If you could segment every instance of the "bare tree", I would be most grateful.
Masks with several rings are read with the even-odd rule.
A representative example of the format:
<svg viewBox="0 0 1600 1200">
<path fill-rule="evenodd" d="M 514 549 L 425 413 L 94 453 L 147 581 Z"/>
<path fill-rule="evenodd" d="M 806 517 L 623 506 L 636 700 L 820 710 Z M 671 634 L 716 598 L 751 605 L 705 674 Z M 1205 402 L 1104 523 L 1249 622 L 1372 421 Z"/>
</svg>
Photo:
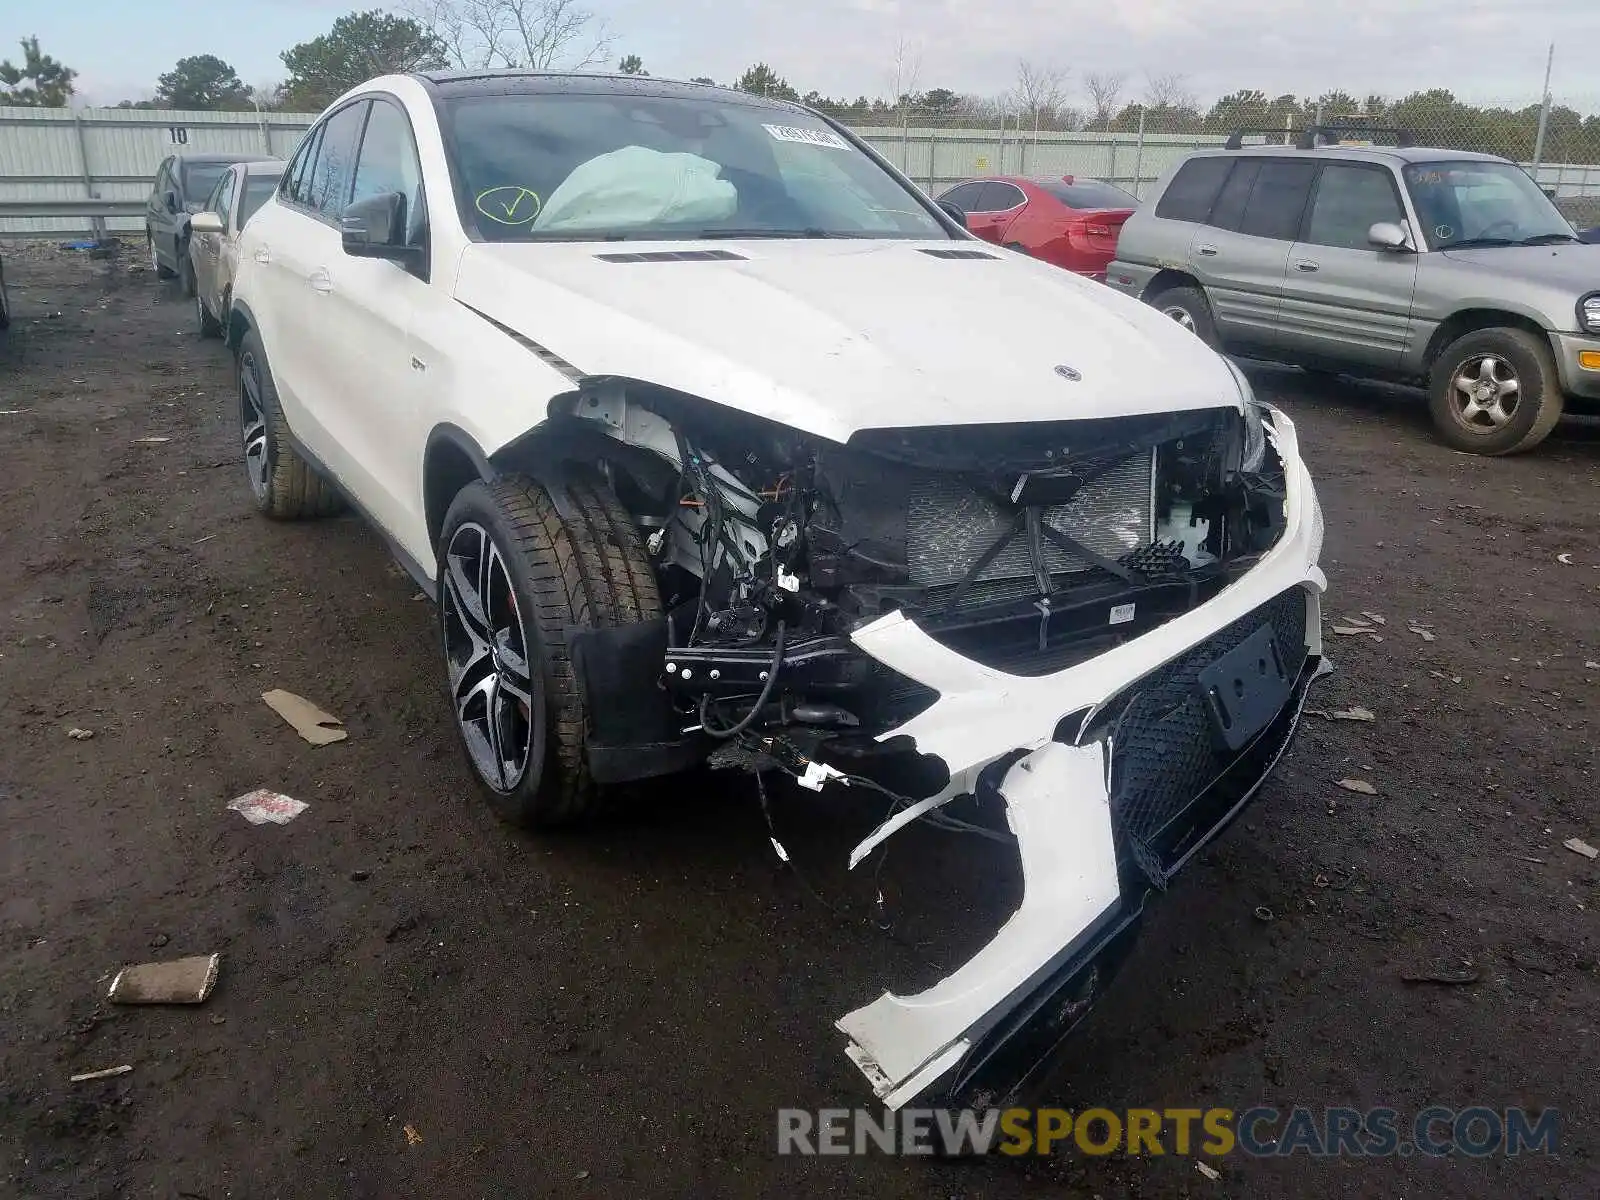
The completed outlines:
<svg viewBox="0 0 1600 1200">
<path fill-rule="evenodd" d="M 1091 127 L 1097 127 L 1108 131 L 1112 120 L 1119 110 L 1119 102 L 1126 80 L 1126 74 L 1119 72 L 1091 72 L 1084 77 L 1084 87 L 1090 98 L 1092 109 L 1089 119 Z"/>
<path fill-rule="evenodd" d="M 1164 109 L 1198 110 L 1198 99 L 1188 86 L 1186 75 L 1176 72 L 1149 75 L 1146 90 L 1146 100 L 1151 108 Z"/>
<path fill-rule="evenodd" d="M 1012 96 L 1021 122 L 1031 121 L 1037 131 L 1042 125 L 1059 123 L 1066 97 L 1068 72 L 1058 68 L 1041 68 L 1023 59 L 1019 64 L 1017 80 Z"/>
<path fill-rule="evenodd" d="M 891 101 L 900 108 L 903 125 L 909 125 L 909 107 L 917 102 L 917 91 L 921 69 L 921 50 L 919 45 L 909 42 L 902 36 L 897 40 L 890 66 L 889 77 Z"/>
<path fill-rule="evenodd" d="M 539 70 L 588 67 L 609 60 L 615 38 L 601 20 L 574 0 L 420 0 L 410 11 L 443 43 L 454 65 L 467 69 L 510 67 Z"/>
</svg>

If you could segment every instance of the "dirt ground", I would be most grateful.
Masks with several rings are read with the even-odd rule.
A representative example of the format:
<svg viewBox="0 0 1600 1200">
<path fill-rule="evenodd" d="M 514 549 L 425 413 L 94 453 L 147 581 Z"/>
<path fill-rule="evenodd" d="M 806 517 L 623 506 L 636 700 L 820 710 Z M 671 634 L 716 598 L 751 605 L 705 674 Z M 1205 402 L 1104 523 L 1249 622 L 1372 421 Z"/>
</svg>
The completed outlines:
<svg viewBox="0 0 1600 1200">
<path fill-rule="evenodd" d="M 896 846 L 883 880 L 894 937 L 863 921 L 872 883 L 843 876 L 843 850 L 878 815 L 781 792 L 773 814 L 804 879 L 778 866 L 750 790 L 704 775 L 643 789 L 586 832 L 533 839 L 498 826 L 475 795 L 449 725 L 429 605 L 355 518 L 282 526 L 253 515 L 237 448 L 228 351 L 197 339 L 187 303 L 127 262 L 14 245 L 5 252 L 17 323 L 0 345 L 0 1195 L 24 1197 L 434 1197 L 633 1196 L 1088 1197 L 1595 1196 L 1600 866 L 1561 846 L 1575 836 L 1599 845 L 1594 714 L 1600 702 L 1600 435 L 1568 424 L 1538 453 L 1498 462 L 1453 453 L 1432 440 L 1416 396 L 1261 369 L 1257 386 L 1295 416 L 1328 513 L 1329 615 L 1381 614 L 1378 636 L 1328 637 L 1337 668 L 1312 705 L 1372 709 L 1373 724 L 1313 718 L 1257 805 L 1158 902 L 1112 994 L 1064 1051 L 1039 1101 L 1081 1107 L 1522 1105 L 1562 1111 L 1559 1153 L 1505 1160 L 1223 1161 L 1213 1183 L 1187 1157 L 965 1161 L 777 1157 L 776 1110 L 865 1103 L 832 1019 L 925 968 L 949 911 L 1003 915 L 1015 892 L 1003 852 L 932 830 Z M 126 963 L 215 950 L 224 956 L 217 993 L 201 1008 L 115 1009 L 102 999 L 111 973 Z M 308 696 L 347 722 L 348 742 L 312 749 L 259 700 L 273 686 Z M 292 825 L 251 827 L 223 805 L 262 785 L 310 802 Z M 1405 983 L 1406 974 L 1475 972 L 1464 985 Z M 126 1063 L 123 1077 L 71 1085 L 69 1075 Z M 1338 788 L 1348 776 L 1372 781 L 1373 798 Z"/>
</svg>

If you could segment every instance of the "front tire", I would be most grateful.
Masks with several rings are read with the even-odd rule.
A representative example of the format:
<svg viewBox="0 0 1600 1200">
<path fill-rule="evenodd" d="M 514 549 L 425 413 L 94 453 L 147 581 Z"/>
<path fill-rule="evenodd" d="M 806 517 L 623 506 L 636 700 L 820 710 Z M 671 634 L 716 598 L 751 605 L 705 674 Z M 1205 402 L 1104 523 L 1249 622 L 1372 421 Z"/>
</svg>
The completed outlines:
<svg viewBox="0 0 1600 1200">
<path fill-rule="evenodd" d="M 258 331 L 252 329 L 243 337 L 237 361 L 243 454 L 247 474 L 258 511 L 272 519 L 291 520 L 335 515 L 344 508 L 338 492 L 314 471 L 293 448 Z"/>
<path fill-rule="evenodd" d="M 1434 424 L 1443 441 L 1459 451 L 1495 456 L 1524 452 L 1547 438 L 1563 413 L 1564 399 L 1551 349 L 1545 340 L 1528 331 L 1510 326 L 1471 331 L 1448 346 L 1435 362 L 1430 374 L 1429 407 Z"/>
<path fill-rule="evenodd" d="M 195 301 L 197 316 L 197 323 L 199 336 L 204 339 L 212 339 L 221 337 L 223 330 L 221 322 L 210 313 L 202 296 L 196 290 Z"/>
<path fill-rule="evenodd" d="M 1190 331 L 1214 349 L 1220 347 L 1211 308 L 1202 290 L 1197 286 L 1180 286 L 1167 289 L 1152 297 L 1148 302 L 1159 311 Z"/>
<path fill-rule="evenodd" d="M 189 244 L 185 241 L 178 244 L 178 250 L 180 269 L 180 283 L 182 295 L 186 298 L 195 298 L 199 291 L 192 261 L 189 255 Z"/>
<path fill-rule="evenodd" d="M 582 631 L 658 619 L 662 609 L 657 582 L 631 518 L 597 474 L 573 469 L 567 480 L 574 513 L 564 520 L 545 487 L 533 479 L 515 476 L 470 484 L 457 495 L 446 514 L 438 545 L 438 610 L 452 708 L 464 753 L 492 810 L 502 819 L 523 827 L 550 827 L 573 823 L 594 810 L 597 794 L 584 753 L 590 718 L 573 659 L 572 638 Z"/>
<path fill-rule="evenodd" d="M 151 266 L 158 280 L 169 280 L 175 277 L 175 272 L 163 264 L 158 253 L 153 235 L 147 232 L 147 243 Z"/>
</svg>

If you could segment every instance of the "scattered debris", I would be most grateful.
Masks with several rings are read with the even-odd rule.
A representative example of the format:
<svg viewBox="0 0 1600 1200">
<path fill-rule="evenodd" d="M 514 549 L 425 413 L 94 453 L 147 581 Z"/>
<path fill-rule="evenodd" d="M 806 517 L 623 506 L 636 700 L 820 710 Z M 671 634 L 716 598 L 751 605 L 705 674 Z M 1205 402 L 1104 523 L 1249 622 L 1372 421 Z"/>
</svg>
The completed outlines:
<svg viewBox="0 0 1600 1200">
<path fill-rule="evenodd" d="M 349 878 L 355 882 L 363 882 L 370 879 L 370 871 L 362 869 L 358 869 L 350 872 Z"/>
<path fill-rule="evenodd" d="M 407 1142 L 407 1146 L 413 1146 L 421 1144 L 423 1139 L 419 1131 L 412 1124 L 406 1124 L 403 1129 Z"/>
<path fill-rule="evenodd" d="M 322 746 L 345 740 L 349 736 L 339 719 L 325 712 L 309 701 L 295 694 L 279 689 L 275 689 L 262 694 L 262 699 L 291 725 L 305 741 L 315 746 Z"/>
<path fill-rule="evenodd" d="M 170 941 L 170 936 L 164 933 L 159 933 L 151 939 L 150 944 L 152 948 L 164 948 Z"/>
<path fill-rule="evenodd" d="M 1331 628 L 1334 633 L 1343 636 L 1371 635 L 1373 631 L 1369 626 L 1356 626 L 1336 625 Z"/>
<path fill-rule="evenodd" d="M 1401 976 L 1403 982 L 1410 984 L 1433 984 L 1451 986 L 1477 984 L 1482 974 L 1468 962 L 1464 962 L 1462 968 L 1457 970 L 1432 970 L 1406 973 Z"/>
<path fill-rule="evenodd" d="M 1254 909 L 1254 916 L 1259 920 L 1265 922 L 1270 922 L 1274 920 L 1276 915 L 1272 909 L 1264 905 L 1258 906 Z"/>
<path fill-rule="evenodd" d="M 96 1071 L 77 1074 L 70 1077 L 70 1082 L 78 1083 L 114 1077 L 130 1073 L 133 1069 L 131 1064 L 124 1064 L 119 1066 Z"/>
<path fill-rule="evenodd" d="M 1564 847 L 1586 858 L 1593 860 L 1600 856 L 1600 851 L 1579 838 L 1573 838 L 1567 840 L 1563 843 Z"/>
<path fill-rule="evenodd" d="M 1512 965 L 1524 971 L 1540 973 L 1549 976 L 1558 974 L 1560 968 L 1553 962 L 1518 946 L 1509 954 Z"/>
<path fill-rule="evenodd" d="M 1339 781 L 1338 786 L 1348 791 L 1371 796 L 1378 795 L 1376 788 L 1369 782 L 1359 779 L 1347 778 Z"/>
<path fill-rule="evenodd" d="M 1213 1182 L 1219 1181 L 1222 1177 L 1220 1172 L 1206 1163 L 1197 1160 L 1195 1165 L 1200 1173 L 1209 1180 Z"/>
<path fill-rule="evenodd" d="M 1585 669 L 1596 670 L 1600 670 L 1600 662 L 1592 661 L 1585 661 Z"/>
<path fill-rule="evenodd" d="M 1564 565 L 1573 565 L 1573 558 L 1571 553 L 1562 553 L 1557 555 L 1557 561 Z"/>
<path fill-rule="evenodd" d="M 1459 685 L 1462 681 L 1462 677 L 1458 676 L 1451 676 L 1442 671 L 1436 670 L 1431 670 L 1429 675 L 1442 680 L 1447 679 L 1454 684 Z"/>
<path fill-rule="evenodd" d="M 17 409 L 6 409 L 0 410 L 0 416 L 13 415 L 21 415 L 34 411 L 30 408 L 21 408 Z"/>
<path fill-rule="evenodd" d="M 1382 616 L 1376 613 L 1363 611 L 1362 616 L 1374 624 L 1381 626 L 1386 625 L 1386 619 Z"/>
<path fill-rule="evenodd" d="M 134 444 L 163 444 L 171 441 L 171 437 L 161 436 L 151 436 L 134 439 Z"/>
<path fill-rule="evenodd" d="M 197 545 L 213 539 L 217 535 L 213 534 L 210 534 L 194 540 L 191 544 Z"/>
<path fill-rule="evenodd" d="M 1523 855 L 1519 856 L 1522 861 L 1533 864 L 1541 865 L 1545 865 L 1546 861 L 1545 859 L 1538 857 Z"/>
<path fill-rule="evenodd" d="M 584 1180 L 590 1177 L 590 1172 L 587 1170 L 581 1170 L 576 1173 L 575 1179 L 580 1180 Z"/>
<path fill-rule="evenodd" d="M 218 975 L 220 955 L 214 953 L 164 962 L 150 963 L 124 968 L 117 973 L 108 992 L 108 999 L 119 1004 L 199 1004 L 210 995 Z"/>
<path fill-rule="evenodd" d="M 308 807 L 306 803 L 267 789 L 258 789 L 230 801 L 226 809 L 240 813 L 250 824 L 257 825 L 264 823 L 287 824 Z"/>
<path fill-rule="evenodd" d="M 67 736 L 74 740 L 84 741 L 93 738 L 94 734 L 92 730 L 74 727 L 67 731 Z"/>
<path fill-rule="evenodd" d="M 1376 718 L 1374 713 L 1367 709 L 1358 706 L 1354 706 L 1346 710 L 1335 711 L 1330 714 L 1331 719 L 1336 720 L 1368 722 L 1374 722 Z"/>
<path fill-rule="evenodd" d="M 1415 625 L 1409 626 L 1409 631 L 1419 636 L 1426 642 L 1432 642 L 1436 640 L 1436 635 L 1429 630 Z"/>
</svg>

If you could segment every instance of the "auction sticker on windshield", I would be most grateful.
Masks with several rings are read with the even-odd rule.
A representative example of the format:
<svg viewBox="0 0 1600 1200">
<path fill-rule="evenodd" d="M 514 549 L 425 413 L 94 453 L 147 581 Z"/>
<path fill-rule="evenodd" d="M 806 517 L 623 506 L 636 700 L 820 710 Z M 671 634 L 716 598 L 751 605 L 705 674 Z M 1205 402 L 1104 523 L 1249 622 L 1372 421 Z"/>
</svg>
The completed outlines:
<svg viewBox="0 0 1600 1200">
<path fill-rule="evenodd" d="M 763 127 L 777 140 L 844 150 L 850 149 L 848 143 L 831 131 L 768 124 Z"/>
</svg>

